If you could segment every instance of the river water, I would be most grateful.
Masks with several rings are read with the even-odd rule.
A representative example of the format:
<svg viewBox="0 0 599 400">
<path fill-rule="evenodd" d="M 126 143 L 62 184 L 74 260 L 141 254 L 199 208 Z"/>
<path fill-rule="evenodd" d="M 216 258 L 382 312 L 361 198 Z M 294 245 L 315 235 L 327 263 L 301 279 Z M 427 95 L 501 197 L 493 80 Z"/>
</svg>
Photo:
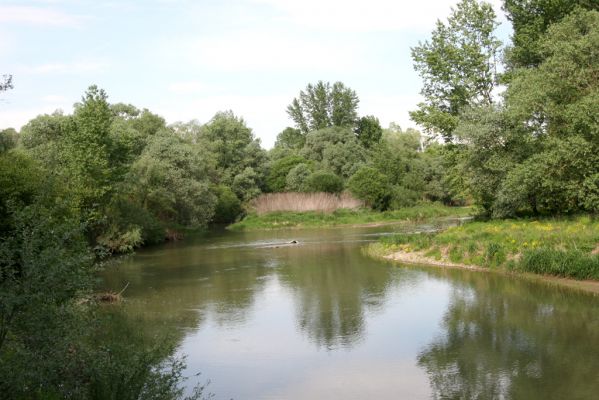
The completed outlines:
<svg viewBox="0 0 599 400">
<path fill-rule="evenodd" d="M 369 258 L 360 251 L 364 245 L 394 231 L 434 230 L 453 221 L 422 225 L 400 225 L 370 228 L 344 228 L 236 233 L 221 231 L 142 251 L 104 274 L 104 286 L 117 290 L 130 281 L 123 310 L 130 318 L 144 319 L 143 329 L 165 331 L 177 336 L 180 354 L 186 355 L 189 386 L 210 379 L 208 390 L 221 399 L 599 399 L 599 297 L 588 294 L 499 274 L 399 265 Z"/>
</svg>

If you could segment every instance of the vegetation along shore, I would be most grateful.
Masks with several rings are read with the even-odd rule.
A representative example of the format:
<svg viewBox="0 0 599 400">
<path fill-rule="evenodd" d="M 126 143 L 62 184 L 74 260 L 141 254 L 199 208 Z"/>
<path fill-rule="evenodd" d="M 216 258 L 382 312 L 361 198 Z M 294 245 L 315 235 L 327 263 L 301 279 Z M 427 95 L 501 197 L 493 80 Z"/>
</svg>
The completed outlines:
<svg viewBox="0 0 599 400">
<path fill-rule="evenodd" d="M 371 244 L 366 250 L 368 254 L 407 263 L 428 264 L 437 266 L 536 274 L 540 275 L 591 281 L 588 285 L 573 285 L 581 288 L 599 292 L 599 221 L 588 216 L 584 217 L 510 220 L 479 222 L 470 222 L 436 233 L 406 234 L 398 234 L 382 238 L 376 243 Z"/>
</svg>

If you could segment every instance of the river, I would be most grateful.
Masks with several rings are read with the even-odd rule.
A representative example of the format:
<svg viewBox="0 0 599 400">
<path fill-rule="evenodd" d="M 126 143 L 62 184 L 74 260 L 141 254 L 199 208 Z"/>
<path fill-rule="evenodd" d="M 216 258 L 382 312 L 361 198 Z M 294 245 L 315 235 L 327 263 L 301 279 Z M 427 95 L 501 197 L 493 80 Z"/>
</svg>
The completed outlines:
<svg viewBox="0 0 599 400">
<path fill-rule="evenodd" d="M 218 399 L 507 399 L 593 399 L 599 397 L 599 296 L 498 274 L 400 265 L 369 258 L 360 251 L 363 245 L 393 231 L 434 230 L 453 221 L 432 224 L 355 228 L 245 232 L 214 231 L 206 235 L 143 250 L 103 274 L 104 286 L 117 291 L 130 281 L 122 311 L 130 318 L 140 318 L 149 323 L 143 325 L 177 334 L 180 354 L 186 355 L 189 385 L 210 379 L 209 390 Z"/>
</svg>

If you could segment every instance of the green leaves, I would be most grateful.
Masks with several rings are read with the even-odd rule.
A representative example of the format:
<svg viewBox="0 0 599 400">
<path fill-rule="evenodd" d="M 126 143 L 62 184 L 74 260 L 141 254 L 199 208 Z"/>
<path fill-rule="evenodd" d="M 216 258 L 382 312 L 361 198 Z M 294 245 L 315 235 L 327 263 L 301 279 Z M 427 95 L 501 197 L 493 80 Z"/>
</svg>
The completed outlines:
<svg viewBox="0 0 599 400">
<path fill-rule="evenodd" d="M 320 81 L 314 85 L 309 83 L 304 91 L 300 91 L 299 98 L 294 98 L 292 102 L 287 108 L 287 112 L 290 117 L 295 123 L 297 128 L 304 134 L 312 131 L 334 126 L 341 127 L 353 127 L 357 121 L 357 109 L 359 100 L 355 92 L 340 82 L 336 82 L 332 85 L 327 82 Z"/>
<path fill-rule="evenodd" d="M 421 92 L 426 100 L 418 105 L 419 109 L 410 113 L 413 120 L 424 127 L 427 132 L 440 135 L 447 141 L 451 141 L 453 132 L 457 126 L 459 114 L 468 106 L 489 105 L 493 102 L 493 93 L 497 79 L 497 57 L 501 42 L 493 35 L 497 24 L 492 6 L 488 3 L 475 0 L 462 0 L 452 12 L 446 24 L 438 21 L 431 39 L 411 49 L 414 67 L 425 82 Z"/>
</svg>

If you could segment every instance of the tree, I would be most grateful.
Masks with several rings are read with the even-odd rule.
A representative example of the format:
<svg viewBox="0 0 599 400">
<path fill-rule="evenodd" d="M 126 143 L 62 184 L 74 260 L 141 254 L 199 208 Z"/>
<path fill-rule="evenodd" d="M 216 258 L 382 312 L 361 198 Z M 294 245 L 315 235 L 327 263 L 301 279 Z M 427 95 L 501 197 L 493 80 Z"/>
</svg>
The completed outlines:
<svg viewBox="0 0 599 400">
<path fill-rule="evenodd" d="M 295 166 L 291 169 L 287 175 L 286 180 L 286 185 L 285 190 L 293 192 L 303 192 L 308 191 L 307 182 L 306 184 L 308 178 L 312 172 L 311 167 L 307 164 L 303 163 Z"/>
<path fill-rule="evenodd" d="M 272 163 L 266 180 L 268 189 L 274 192 L 280 192 L 285 190 L 287 176 L 291 169 L 295 167 L 296 165 L 306 163 L 307 161 L 304 157 L 291 155 L 277 160 Z"/>
<path fill-rule="evenodd" d="M 379 142 L 383 134 L 383 130 L 378 119 L 373 116 L 366 116 L 360 118 L 357 123 L 356 132 L 359 142 L 366 148 L 371 148 L 375 144 Z"/>
<path fill-rule="evenodd" d="M 348 190 L 359 199 L 364 201 L 374 209 L 381 210 L 381 211 L 387 209 L 391 194 L 391 188 L 387 177 L 374 168 L 367 166 L 363 166 L 348 180 Z"/>
<path fill-rule="evenodd" d="M 359 100 L 355 92 L 340 82 L 336 82 L 332 85 L 327 82 L 320 81 L 314 85 L 308 84 L 305 91 L 301 90 L 298 98 L 294 98 L 291 104 L 287 108 L 287 112 L 291 119 L 295 122 L 296 126 L 303 134 L 307 134 L 308 132 L 333 126 L 344 127 L 354 127 L 357 120 L 357 109 Z"/>
<path fill-rule="evenodd" d="M 284 148 L 289 149 L 298 150 L 302 148 L 305 142 L 305 137 L 300 130 L 295 128 L 287 127 L 282 132 L 278 134 L 275 144 L 275 148 Z"/>
<path fill-rule="evenodd" d="M 313 173 L 309 175 L 306 179 L 305 183 L 306 191 L 313 192 L 317 192 L 340 193 L 343 189 L 343 181 L 336 175 L 330 172 L 321 170 Z"/>
<path fill-rule="evenodd" d="M 540 48 L 540 40 L 551 25 L 560 21 L 572 12 L 577 7 L 590 10 L 599 10 L 599 3 L 593 0 L 505 0 L 504 9 L 513 28 L 512 45 L 507 58 L 510 69 L 522 67 L 529 68 L 538 66 L 544 60 Z"/>
<path fill-rule="evenodd" d="M 452 11 L 446 25 L 439 20 L 430 41 L 426 41 L 411 49 L 415 68 L 425 82 L 421 92 L 425 100 L 418 105 L 418 110 L 410 113 L 412 119 L 424 127 L 426 132 L 440 135 L 447 141 L 451 141 L 461 112 L 468 107 L 493 104 L 493 93 L 497 79 L 497 55 L 501 42 L 493 35 L 497 24 L 492 6 L 488 3 L 475 0 L 462 0 Z"/>
<path fill-rule="evenodd" d="M 2 75 L 1 79 L 0 80 L 0 92 L 9 90 L 14 88 L 12 79 L 12 75 Z"/>
<path fill-rule="evenodd" d="M 359 143 L 353 131 L 346 127 L 331 127 L 311 132 L 306 135 L 306 142 L 300 154 L 307 159 L 319 163 L 325 168 L 344 178 L 351 176 L 360 165 L 365 162 L 367 156 L 366 151 Z"/>
</svg>

